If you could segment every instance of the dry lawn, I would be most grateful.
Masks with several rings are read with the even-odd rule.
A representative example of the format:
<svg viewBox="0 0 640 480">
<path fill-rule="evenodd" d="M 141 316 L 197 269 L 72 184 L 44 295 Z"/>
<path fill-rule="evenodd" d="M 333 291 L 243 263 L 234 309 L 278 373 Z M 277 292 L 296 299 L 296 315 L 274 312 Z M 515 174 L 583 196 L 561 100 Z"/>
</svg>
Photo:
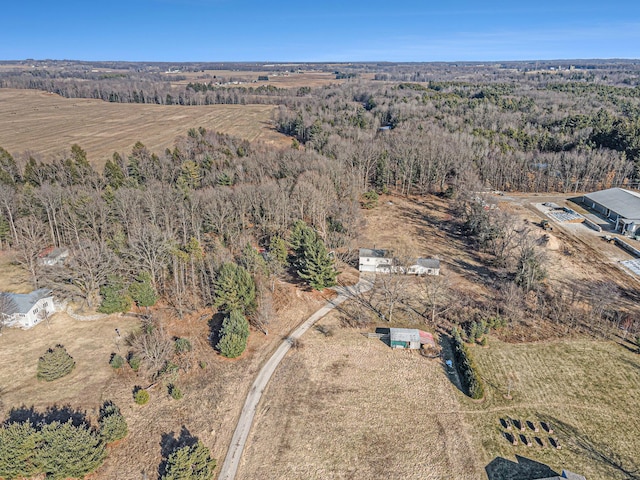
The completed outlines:
<svg viewBox="0 0 640 480">
<path fill-rule="evenodd" d="M 472 348 L 487 385 L 486 399 L 479 403 L 463 396 L 449 381 L 439 361 L 427 359 L 414 352 L 392 350 L 378 340 L 364 338 L 357 330 L 340 328 L 336 319 L 331 317 L 320 322 L 334 334 L 326 336 L 314 329 L 305 336 L 303 347 L 290 353 L 276 373 L 263 397 L 237 478 L 319 479 L 330 478 L 368 479 L 372 478 L 485 479 L 490 462 L 507 468 L 502 474 L 492 472 L 490 480 L 525 478 L 541 466 L 560 472 L 563 468 L 597 479 L 638 479 L 640 442 L 637 429 L 640 419 L 640 356 L 615 343 L 578 340 L 512 345 L 493 339 L 488 348 Z M 537 435 L 545 446 L 512 446 L 506 439 L 499 419 L 507 418 L 550 422 L 563 449 L 551 448 L 548 434 L 525 431 L 532 442 Z M 505 400 L 508 374 L 514 377 L 513 400 Z M 525 457 L 515 466 L 516 456 Z"/>
<path fill-rule="evenodd" d="M 290 353 L 280 366 L 266 391 L 259 409 L 238 474 L 238 479 L 328 479 L 405 479 L 480 478 L 481 473 L 471 441 L 465 415 L 461 413 L 461 395 L 449 382 L 438 360 L 428 359 L 415 352 L 393 351 L 379 340 L 364 338 L 356 330 L 338 328 L 335 313 L 320 322 L 334 333 L 328 337 L 315 330 L 310 331 L 303 340 L 303 347 Z"/>
<path fill-rule="evenodd" d="M 67 99 L 45 92 L 29 90 L 0 89 L 0 146 L 14 154 L 26 151 L 32 152 L 48 157 L 54 157 L 69 151 L 72 144 L 76 143 L 86 150 L 89 160 L 100 168 L 115 151 L 128 153 L 136 142 L 140 141 L 154 152 L 163 152 L 165 148 L 172 148 L 176 137 L 186 135 L 188 129 L 201 127 L 253 141 L 260 141 L 276 145 L 290 145 L 290 140 L 273 129 L 270 119 L 275 106 L 269 105 L 240 105 L 172 106 L 110 103 L 91 99 Z"/>
<path fill-rule="evenodd" d="M 560 341 L 514 345 L 492 340 L 488 348 L 474 347 L 473 352 L 487 385 L 487 396 L 482 404 L 470 404 L 467 420 L 473 427 L 476 446 L 485 464 L 497 457 L 515 460 L 514 455 L 520 455 L 545 464 L 559 472 L 563 468 L 579 473 L 590 479 L 638 479 L 640 474 L 638 426 L 640 422 L 640 355 L 632 352 L 617 343 L 585 340 Z M 501 427 L 500 419 L 508 418 L 535 421 L 550 421 L 555 432 L 553 437 L 559 439 L 562 449 L 558 451 L 549 445 L 549 436 L 542 431 L 536 433 L 528 429 L 525 434 L 531 439 L 540 438 L 545 446 L 512 446 L 502 435 L 506 430 Z M 508 375 L 514 378 L 512 400 L 505 400 Z M 507 479 L 512 477 L 499 477 L 491 480 Z"/>
<path fill-rule="evenodd" d="M 6 251 L 0 251 L 0 292 L 25 293 L 30 293 L 33 289 L 27 271 L 17 264 L 13 255 Z"/>
<path fill-rule="evenodd" d="M 125 349 L 123 337 L 118 337 L 115 328 L 124 336 L 137 326 L 138 322 L 130 317 L 111 316 L 99 321 L 77 321 L 62 312 L 52 315 L 48 323 L 44 321 L 30 330 L 22 330 L 5 328 L 0 337 L 0 406 L 4 414 L 8 409 L 25 405 L 43 409 L 53 404 L 61 405 L 72 404 L 75 408 L 92 409 L 99 406 L 115 377 L 108 363 L 112 352 L 117 352 L 118 347 Z M 71 374 L 53 382 L 38 381 L 36 375 L 38 358 L 56 344 L 63 344 L 77 364 Z"/>
<path fill-rule="evenodd" d="M 378 207 L 364 212 L 367 227 L 359 239 L 361 247 L 391 249 L 396 255 L 408 257 L 438 257 L 441 261 L 441 274 L 448 277 L 453 287 L 482 298 L 487 293 L 481 282 L 483 277 L 488 273 L 481 260 L 467 245 L 463 238 L 453 238 L 447 231 L 453 222 L 457 221 L 447 202 L 437 197 L 428 195 L 407 197 L 381 194 Z"/>
<path fill-rule="evenodd" d="M 218 355 L 208 342 L 210 315 L 200 312 L 184 319 L 168 318 L 164 321 L 171 336 L 189 338 L 195 348 L 191 356 L 191 368 L 176 379 L 163 379 L 149 389 L 151 396 L 149 404 L 140 407 L 134 403 L 132 393 L 135 386 L 148 387 L 152 382 L 141 373 L 135 373 L 127 366 L 116 372 L 108 364 L 111 354 L 119 350 L 124 357 L 128 349 L 123 337 L 140 326 L 137 318 L 112 316 L 96 321 L 78 321 L 60 313 L 53 316 L 49 325 L 42 323 L 30 330 L 5 329 L 0 338 L 0 419 L 5 419 L 11 408 L 24 406 L 43 411 L 49 406 L 58 405 L 85 412 L 94 422 L 102 401 L 112 400 L 120 407 L 129 424 L 129 436 L 112 447 L 104 464 L 97 472 L 95 479 L 138 480 L 144 471 L 149 478 L 155 478 L 166 447 L 182 433 L 198 437 L 211 449 L 213 457 L 221 462 L 226 452 L 247 391 L 265 358 L 271 354 L 283 337 L 324 303 L 324 298 L 314 292 L 302 292 L 287 284 L 278 284 L 275 303 L 276 316 L 269 326 L 270 335 L 252 332 L 246 352 L 238 360 L 227 360 Z M 37 360 L 47 349 L 58 343 L 63 344 L 78 364 L 71 375 L 50 383 L 39 382 L 36 378 Z M 177 402 L 168 395 L 167 386 L 168 382 L 175 382 L 185 396 Z M 118 342 L 115 328 L 119 328 L 122 336 Z M 204 362 L 205 368 L 199 367 L 199 362 Z"/>
</svg>

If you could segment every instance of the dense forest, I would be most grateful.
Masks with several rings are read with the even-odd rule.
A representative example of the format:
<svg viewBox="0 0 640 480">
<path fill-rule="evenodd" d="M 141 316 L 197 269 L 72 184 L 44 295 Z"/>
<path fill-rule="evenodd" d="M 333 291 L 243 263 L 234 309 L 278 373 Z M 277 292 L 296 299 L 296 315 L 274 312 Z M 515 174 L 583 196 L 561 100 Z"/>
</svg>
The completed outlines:
<svg viewBox="0 0 640 480">
<path fill-rule="evenodd" d="M 174 86 L 157 66 L 120 65 L 119 74 L 93 73 L 90 66 L 4 70 L 0 78 L 3 87 L 44 89 L 69 97 L 101 98 L 106 101 L 197 105 L 209 103 L 270 103 L 280 105 L 273 126 L 291 137 L 291 148 L 280 149 L 252 144 L 199 128 L 191 129 L 164 152 L 151 152 L 139 142 L 129 153 L 116 152 L 99 173 L 79 145 L 71 146 L 66 158 L 51 160 L 0 150 L 0 241 L 3 248 L 14 247 L 36 286 L 51 286 L 62 296 L 96 308 L 110 291 L 121 289 L 145 277 L 179 314 L 216 303 L 216 280 L 223 266 L 235 261 L 256 278 L 258 301 L 251 315 L 255 325 L 261 326 L 269 319 L 269 278 L 289 268 L 293 273 L 304 269 L 285 255 L 258 254 L 278 250 L 295 225 L 307 225 L 323 248 L 348 261 L 357 247 L 361 206 L 376 193 L 392 191 L 401 195 L 433 193 L 447 198 L 468 199 L 482 191 L 573 192 L 620 186 L 635 187 L 640 179 L 640 67 L 631 62 L 596 63 L 579 66 L 515 64 L 493 66 L 436 64 L 313 66 L 336 74 L 340 81 L 326 87 L 285 89 L 272 87 L 220 86 L 211 81 Z M 74 252 L 63 269 L 43 269 L 36 258 L 44 245 L 67 246 Z"/>
</svg>

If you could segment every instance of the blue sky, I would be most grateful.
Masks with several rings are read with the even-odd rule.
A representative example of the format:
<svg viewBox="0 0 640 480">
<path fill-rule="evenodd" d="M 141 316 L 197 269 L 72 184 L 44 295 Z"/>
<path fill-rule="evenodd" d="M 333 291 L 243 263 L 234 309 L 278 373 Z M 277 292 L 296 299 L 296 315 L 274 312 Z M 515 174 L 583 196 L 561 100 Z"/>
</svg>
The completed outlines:
<svg viewBox="0 0 640 480">
<path fill-rule="evenodd" d="M 113 0 L 55 1 L 5 0 L 0 11 L 3 19 L 0 31 L 0 60 L 47 59 L 155 61 L 417 61 L 469 61 L 598 58 L 640 58 L 640 2 L 628 0 L 595 1 L 591 0 L 541 0 L 536 2 L 480 1 L 442 1 L 318 0 L 314 1 L 198 0 Z"/>
</svg>

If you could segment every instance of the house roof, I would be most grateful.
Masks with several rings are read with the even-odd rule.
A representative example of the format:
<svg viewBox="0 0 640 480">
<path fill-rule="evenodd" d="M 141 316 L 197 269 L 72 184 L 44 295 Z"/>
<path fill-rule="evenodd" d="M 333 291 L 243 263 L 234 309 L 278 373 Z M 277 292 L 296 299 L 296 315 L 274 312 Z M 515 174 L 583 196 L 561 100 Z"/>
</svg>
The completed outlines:
<svg viewBox="0 0 640 480">
<path fill-rule="evenodd" d="M 431 268 L 436 269 L 440 268 L 440 260 L 435 258 L 419 258 L 416 260 L 416 264 L 426 268 Z"/>
<path fill-rule="evenodd" d="M 414 342 L 420 342 L 420 330 L 416 329 L 394 328 L 390 328 L 389 330 L 391 342 L 395 341 Z"/>
<path fill-rule="evenodd" d="M 584 195 L 584 197 L 593 201 L 601 205 L 623 217 L 629 219 L 640 219 L 640 193 L 627 190 L 620 188 L 612 188 L 600 191 Z"/>
<path fill-rule="evenodd" d="M 2 293 L 2 295 L 7 295 L 5 296 L 10 299 L 8 311 L 2 312 L 8 315 L 17 314 L 27 314 L 38 301 L 51 295 L 51 290 L 42 288 L 34 291 L 28 294 Z"/>
<path fill-rule="evenodd" d="M 388 251 L 387 250 L 379 249 L 372 249 L 362 248 L 360 249 L 359 250 L 359 257 L 382 258 L 387 258 Z"/>
</svg>

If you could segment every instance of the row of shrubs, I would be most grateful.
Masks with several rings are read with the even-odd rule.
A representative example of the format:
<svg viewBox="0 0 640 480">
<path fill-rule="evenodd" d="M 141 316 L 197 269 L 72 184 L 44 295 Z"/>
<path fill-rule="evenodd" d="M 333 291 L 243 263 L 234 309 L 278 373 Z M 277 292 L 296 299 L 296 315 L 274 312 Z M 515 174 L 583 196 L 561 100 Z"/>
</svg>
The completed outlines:
<svg viewBox="0 0 640 480">
<path fill-rule="evenodd" d="M 112 403 L 106 402 L 100 412 L 98 429 L 91 428 L 89 424 L 84 422 L 77 424 L 71 419 L 66 422 L 52 421 L 35 424 L 29 419 L 21 421 L 4 423 L 0 428 L 0 477 L 8 479 L 30 477 L 43 474 L 52 479 L 80 478 L 96 470 L 106 458 L 106 444 L 124 438 L 127 434 L 127 424 L 119 409 Z"/>
<path fill-rule="evenodd" d="M 454 329 L 452 333 L 453 339 L 454 354 L 457 368 L 464 388 L 469 396 L 474 399 L 480 399 L 484 397 L 484 385 L 469 351 L 462 338 L 458 330 Z"/>
</svg>

